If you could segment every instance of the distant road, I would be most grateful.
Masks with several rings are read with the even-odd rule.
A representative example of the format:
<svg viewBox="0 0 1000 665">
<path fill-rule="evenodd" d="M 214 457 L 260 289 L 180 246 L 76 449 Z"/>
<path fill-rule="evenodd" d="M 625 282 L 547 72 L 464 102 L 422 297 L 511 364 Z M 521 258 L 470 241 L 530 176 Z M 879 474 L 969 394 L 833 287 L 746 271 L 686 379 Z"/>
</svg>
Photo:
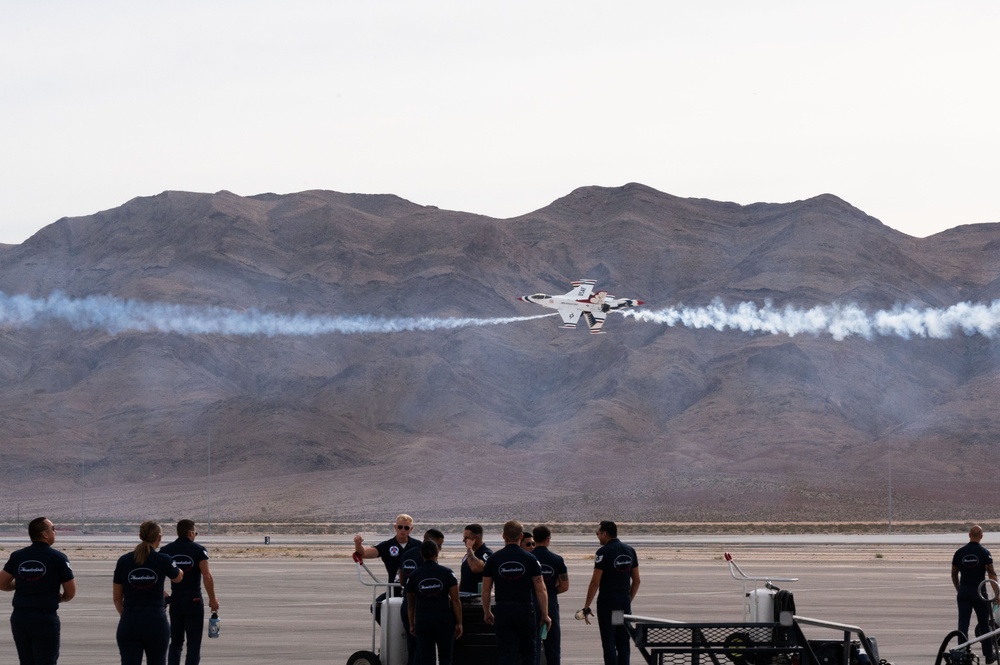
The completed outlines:
<svg viewBox="0 0 1000 665">
<path fill-rule="evenodd" d="M 647 535 L 633 534 L 622 531 L 622 538 L 633 544 L 648 547 L 668 547 L 686 545 L 747 545 L 889 545 L 950 545 L 961 546 L 967 540 L 965 532 L 939 533 L 861 534 L 822 533 L 812 534 L 657 534 Z M 228 546 L 269 547 L 263 543 L 266 535 L 272 548 L 296 547 L 327 547 L 349 550 L 353 549 L 353 534 L 290 534 L 262 532 L 258 534 L 211 534 L 203 531 L 197 539 L 207 545 Z M 137 534 L 81 534 L 74 532 L 57 532 L 57 542 L 63 546 L 126 546 L 137 542 Z M 559 545 L 573 547 L 596 547 L 597 540 L 594 534 L 557 534 Z M 7 548 L 26 542 L 26 535 L 7 533 L 0 536 L 0 546 Z M 362 532 L 368 542 L 374 543 L 389 537 L 388 532 Z M 461 543 L 461 537 L 459 532 L 446 533 L 446 543 Z M 486 543 L 497 544 L 501 542 L 500 535 L 486 533 Z M 1000 540 L 1000 534 L 991 539 L 989 531 L 984 542 Z M 165 533 L 165 542 L 173 537 Z"/>
</svg>

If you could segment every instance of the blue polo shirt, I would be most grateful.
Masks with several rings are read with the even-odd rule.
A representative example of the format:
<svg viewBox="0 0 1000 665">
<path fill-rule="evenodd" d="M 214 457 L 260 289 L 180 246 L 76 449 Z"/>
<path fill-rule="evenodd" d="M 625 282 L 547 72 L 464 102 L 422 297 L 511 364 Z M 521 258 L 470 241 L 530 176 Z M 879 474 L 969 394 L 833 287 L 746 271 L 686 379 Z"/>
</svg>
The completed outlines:
<svg viewBox="0 0 1000 665">
<path fill-rule="evenodd" d="M 3 569 L 15 579 L 15 587 L 12 604 L 15 609 L 29 609 L 49 611 L 57 611 L 62 584 L 74 578 L 68 557 L 45 542 L 34 542 L 28 547 L 12 552 Z"/>
</svg>

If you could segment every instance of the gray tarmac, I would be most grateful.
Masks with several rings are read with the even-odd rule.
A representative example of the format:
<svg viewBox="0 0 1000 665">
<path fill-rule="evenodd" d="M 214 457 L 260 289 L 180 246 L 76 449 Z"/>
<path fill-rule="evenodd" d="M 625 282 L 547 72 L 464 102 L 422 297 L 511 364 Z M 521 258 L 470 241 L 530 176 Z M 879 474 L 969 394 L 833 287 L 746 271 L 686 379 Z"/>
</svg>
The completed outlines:
<svg viewBox="0 0 1000 665">
<path fill-rule="evenodd" d="M 633 614 L 683 621 L 742 621 L 744 612 L 743 593 L 756 585 L 735 580 L 721 554 L 728 548 L 748 576 L 799 577 L 799 581 L 777 584 L 793 593 L 798 615 L 858 626 L 877 639 L 881 657 L 898 665 L 932 665 L 942 640 L 956 625 L 956 605 L 949 575 L 951 553 L 965 542 L 962 536 L 951 536 L 944 542 L 918 538 L 918 542 L 752 542 L 740 539 L 636 539 L 642 582 Z M 369 610 L 371 591 L 359 583 L 356 565 L 348 558 L 350 537 L 327 537 L 275 543 L 275 549 L 242 546 L 239 537 L 199 538 L 214 554 L 211 564 L 221 604 L 222 637 L 203 641 L 203 663 L 230 662 L 257 665 L 276 663 L 345 663 L 354 651 L 371 649 L 372 622 Z M 114 633 L 118 618 L 111 601 L 114 559 L 136 541 L 132 537 L 99 544 L 62 538 L 56 546 L 70 555 L 77 580 L 78 596 L 60 611 L 63 627 L 61 664 L 103 665 L 119 662 Z M 561 596 L 564 662 L 582 665 L 601 664 L 598 627 L 573 620 L 572 613 L 582 606 L 597 544 L 580 541 L 552 548 L 566 556 L 570 572 L 571 589 Z M 17 662 L 12 642 L 6 629 L 0 633 L 0 663 Z M 457 570 L 461 561 L 455 537 L 446 542 L 442 563 Z M 807 628 L 808 637 L 839 639 L 842 632 Z M 19 544 L 19 539 L 5 537 L 0 540 L 4 553 Z M 371 569 L 383 572 L 377 559 Z M 643 662 L 636 650 L 632 662 Z"/>
</svg>

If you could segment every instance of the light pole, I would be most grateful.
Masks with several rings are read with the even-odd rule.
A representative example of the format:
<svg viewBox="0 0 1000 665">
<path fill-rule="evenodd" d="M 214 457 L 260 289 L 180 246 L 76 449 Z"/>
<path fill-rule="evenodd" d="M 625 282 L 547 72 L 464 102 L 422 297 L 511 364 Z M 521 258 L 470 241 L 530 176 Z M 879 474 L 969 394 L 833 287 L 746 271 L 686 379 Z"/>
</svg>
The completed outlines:
<svg viewBox="0 0 1000 665">
<path fill-rule="evenodd" d="M 211 453 L 213 434 L 213 432 L 210 428 L 208 443 L 208 489 L 207 512 L 207 523 L 208 533 L 211 533 Z"/>
<path fill-rule="evenodd" d="M 892 448 L 890 443 L 889 447 L 888 462 L 888 530 L 890 534 L 892 531 Z"/>
</svg>

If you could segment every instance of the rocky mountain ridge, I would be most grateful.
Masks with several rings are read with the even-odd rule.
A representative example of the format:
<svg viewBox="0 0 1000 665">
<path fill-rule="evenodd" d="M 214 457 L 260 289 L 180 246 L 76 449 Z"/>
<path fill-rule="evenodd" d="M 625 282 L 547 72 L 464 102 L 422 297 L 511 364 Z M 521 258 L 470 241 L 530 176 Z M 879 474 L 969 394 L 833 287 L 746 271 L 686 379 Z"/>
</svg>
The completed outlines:
<svg viewBox="0 0 1000 665">
<path fill-rule="evenodd" d="M 898 519 L 956 519 L 990 510 L 996 498 L 991 479 L 1000 425 L 993 406 L 999 394 L 996 340 L 976 334 L 944 340 L 771 335 L 674 327 L 612 316 L 602 337 L 560 329 L 553 319 L 425 332 L 280 337 L 109 332 L 59 323 L 0 327 L 0 384 L 4 389 L 0 483 L 6 504 L 53 514 L 125 519 L 211 513 L 219 519 L 369 519 L 406 510 L 426 519 L 627 519 L 696 520 L 881 518 L 891 505 Z M 792 203 L 742 205 L 674 197 L 641 185 L 580 188 L 538 211 L 504 220 L 416 205 L 398 197 L 317 191 L 253 196 L 167 192 L 86 217 L 60 219 L 20 245 L 0 247 L 0 293 L 44 298 L 59 290 L 73 299 L 105 294 L 118 299 L 263 311 L 287 316 L 512 317 L 544 313 L 514 298 L 532 292 L 564 293 L 573 279 L 590 277 L 619 296 L 642 298 L 650 308 L 748 302 L 800 307 L 852 302 L 871 312 L 907 303 L 929 308 L 1000 299 L 1000 224 L 959 227 L 925 239 L 907 237 L 830 194 Z"/>
</svg>

